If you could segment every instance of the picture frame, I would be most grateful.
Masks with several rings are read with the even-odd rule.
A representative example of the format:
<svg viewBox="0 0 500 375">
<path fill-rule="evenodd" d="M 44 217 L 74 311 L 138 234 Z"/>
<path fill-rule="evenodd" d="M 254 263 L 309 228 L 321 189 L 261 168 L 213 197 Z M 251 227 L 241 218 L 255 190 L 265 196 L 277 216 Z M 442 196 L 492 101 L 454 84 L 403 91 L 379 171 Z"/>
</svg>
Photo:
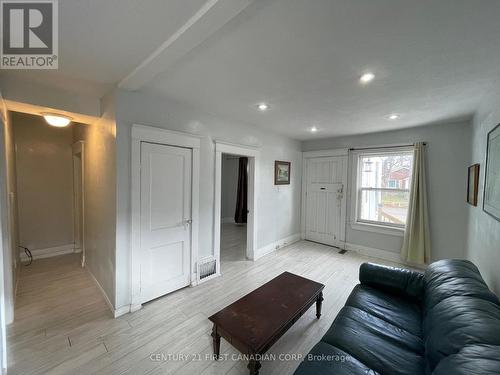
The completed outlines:
<svg viewBox="0 0 500 375">
<path fill-rule="evenodd" d="M 467 203 L 473 206 L 477 206 L 478 200 L 479 175 L 480 169 L 480 164 L 475 164 L 468 167 L 467 193 Z"/>
<path fill-rule="evenodd" d="M 274 182 L 275 185 L 286 185 L 290 184 L 291 164 L 291 162 L 285 161 L 275 161 L 275 165 Z"/>
<path fill-rule="evenodd" d="M 488 133 L 487 138 L 486 158 L 485 177 L 483 196 L 483 211 L 497 220 L 500 221 L 500 123 Z"/>
</svg>

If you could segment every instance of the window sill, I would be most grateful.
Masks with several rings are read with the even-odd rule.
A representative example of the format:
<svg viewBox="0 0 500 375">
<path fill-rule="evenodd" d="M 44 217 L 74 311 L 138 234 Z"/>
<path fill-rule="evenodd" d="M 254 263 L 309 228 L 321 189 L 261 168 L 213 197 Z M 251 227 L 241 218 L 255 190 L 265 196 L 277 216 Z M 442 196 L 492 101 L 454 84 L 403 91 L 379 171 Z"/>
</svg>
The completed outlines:
<svg viewBox="0 0 500 375">
<path fill-rule="evenodd" d="M 354 222 L 350 224 L 352 229 L 356 230 L 365 231 L 382 234 L 400 237 L 404 236 L 404 228 L 396 228 L 380 225 L 366 223 L 358 222 Z"/>
</svg>

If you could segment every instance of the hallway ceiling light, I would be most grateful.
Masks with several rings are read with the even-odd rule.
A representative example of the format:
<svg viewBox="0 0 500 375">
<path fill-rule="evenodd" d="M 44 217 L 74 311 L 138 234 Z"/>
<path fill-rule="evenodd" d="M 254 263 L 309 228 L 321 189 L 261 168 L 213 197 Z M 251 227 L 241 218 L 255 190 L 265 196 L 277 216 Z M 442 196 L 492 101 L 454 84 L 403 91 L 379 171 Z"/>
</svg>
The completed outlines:
<svg viewBox="0 0 500 375">
<path fill-rule="evenodd" d="M 42 115 L 48 124 L 52 126 L 59 127 L 65 127 L 69 125 L 72 119 L 70 117 L 63 115 L 51 113 L 42 113 Z"/>
<path fill-rule="evenodd" d="M 315 133 L 319 130 L 318 129 L 316 126 L 314 126 L 310 128 L 310 132 Z"/>
<path fill-rule="evenodd" d="M 375 74 L 371 73 L 372 72 L 367 72 L 360 77 L 360 81 L 362 84 L 366 84 L 370 82 L 375 78 Z"/>
<path fill-rule="evenodd" d="M 266 103 L 259 103 L 257 106 L 257 108 L 261 111 L 265 111 L 269 109 L 269 105 Z"/>
<path fill-rule="evenodd" d="M 398 114 L 390 114 L 388 117 L 389 120 L 396 120 L 400 118 L 400 115 Z"/>
</svg>

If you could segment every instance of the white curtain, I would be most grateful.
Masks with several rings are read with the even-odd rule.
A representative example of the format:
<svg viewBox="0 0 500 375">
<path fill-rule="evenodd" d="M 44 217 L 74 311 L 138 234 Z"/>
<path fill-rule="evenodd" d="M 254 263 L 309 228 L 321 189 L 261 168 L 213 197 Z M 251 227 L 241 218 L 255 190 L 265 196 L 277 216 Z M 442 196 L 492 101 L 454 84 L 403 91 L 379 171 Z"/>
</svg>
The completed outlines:
<svg viewBox="0 0 500 375">
<path fill-rule="evenodd" d="M 413 169 L 408 211 L 401 255 L 402 260 L 410 263 L 423 264 L 429 263 L 431 259 L 431 250 L 429 224 L 428 215 L 427 192 L 425 166 L 425 147 L 423 142 L 415 143 L 414 152 Z"/>
</svg>

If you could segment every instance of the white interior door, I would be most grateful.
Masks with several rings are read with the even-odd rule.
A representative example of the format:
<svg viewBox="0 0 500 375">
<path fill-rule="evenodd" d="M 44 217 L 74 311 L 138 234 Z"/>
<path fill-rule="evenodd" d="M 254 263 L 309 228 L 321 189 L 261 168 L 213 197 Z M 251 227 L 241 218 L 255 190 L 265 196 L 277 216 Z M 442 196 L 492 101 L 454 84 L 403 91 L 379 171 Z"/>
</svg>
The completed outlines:
<svg viewBox="0 0 500 375">
<path fill-rule="evenodd" d="M 140 264 L 140 291 L 142 302 L 153 299 L 190 284 L 191 228 L 192 178 L 192 149 L 141 142 L 141 176 L 140 199 L 141 203 Z"/>
<path fill-rule="evenodd" d="M 345 215 L 345 201 L 344 196 L 345 172 L 347 158 L 342 156 L 337 157 L 320 157 L 307 159 L 306 172 L 306 212 L 305 233 L 306 239 L 334 246 L 340 246 L 344 241 Z"/>
</svg>

